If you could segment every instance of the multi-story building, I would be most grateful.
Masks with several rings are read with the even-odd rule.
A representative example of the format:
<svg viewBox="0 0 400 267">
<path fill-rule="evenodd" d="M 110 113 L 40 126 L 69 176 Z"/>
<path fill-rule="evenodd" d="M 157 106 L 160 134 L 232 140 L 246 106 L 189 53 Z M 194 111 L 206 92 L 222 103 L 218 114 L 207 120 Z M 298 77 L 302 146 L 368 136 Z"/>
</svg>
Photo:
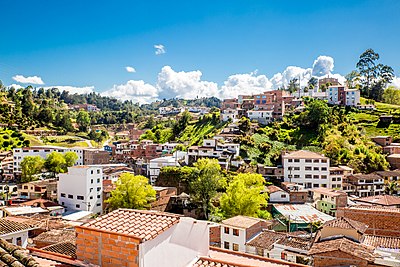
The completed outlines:
<svg viewBox="0 0 400 267">
<path fill-rule="evenodd" d="M 242 252 L 246 252 L 246 242 L 253 238 L 258 234 L 264 229 L 268 229 L 271 227 L 271 223 L 267 221 L 261 219 L 239 215 L 222 221 L 221 226 L 221 247 L 230 250 Z"/>
<path fill-rule="evenodd" d="M 185 158 L 186 154 L 185 152 L 179 153 L 177 153 L 182 151 L 178 151 L 174 153 L 176 155 L 157 158 L 150 160 L 147 171 L 148 177 L 150 178 L 150 182 L 153 186 L 154 185 L 160 173 L 161 168 L 169 166 L 177 167 L 181 166 L 179 162 Z"/>
<path fill-rule="evenodd" d="M 32 146 L 34 147 L 18 148 L 14 148 L 13 150 L 14 164 L 14 173 L 18 175 L 19 174 L 21 173 L 21 167 L 20 165 L 22 160 L 27 156 L 39 156 L 45 159 L 47 155 L 55 151 L 58 152 L 62 153 L 71 152 L 75 152 L 78 156 L 78 158 L 75 164 L 76 166 L 85 164 L 84 163 L 83 152 L 84 148 L 80 148 L 76 147 L 72 148 L 68 148 L 55 146 Z"/>
<path fill-rule="evenodd" d="M 93 148 L 87 148 L 83 150 L 83 154 L 84 164 L 82 165 L 88 165 L 105 164 L 109 163 L 110 159 L 110 153 L 107 151 L 99 149 Z"/>
<path fill-rule="evenodd" d="M 325 188 L 315 188 L 310 190 L 310 195 L 313 206 L 318 210 L 335 217 L 336 209 L 339 207 L 347 207 L 347 195 L 345 192 L 337 191 L 331 189 Z"/>
<path fill-rule="evenodd" d="M 343 189 L 342 188 L 342 184 L 344 177 L 349 175 L 353 174 L 353 169 L 349 167 L 345 166 L 339 166 L 335 167 L 331 167 L 329 168 L 330 174 L 330 181 L 332 182 L 331 187 L 331 188 L 339 190 Z"/>
<path fill-rule="evenodd" d="M 337 78 L 327 77 L 325 78 L 319 79 L 318 82 L 318 86 L 320 90 L 323 84 L 325 87 L 326 85 L 333 86 L 340 86 L 340 84 Z"/>
<path fill-rule="evenodd" d="M 349 175 L 344 178 L 343 185 L 343 191 L 347 193 L 348 195 L 352 195 L 360 197 L 365 197 L 370 196 L 379 195 L 384 193 L 384 179 L 380 176 L 374 173 L 370 174 L 357 174 Z"/>
<path fill-rule="evenodd" d="M 50 180 L 43 180 L 33 181 L 26 183 L 22 184 L 18 184 L 18 198 L 27 199 L 38 199 L 43 198 L 47 199 L 56 200 L 57 198 L 57 181 L 54 179 Z"/>
<path fill-rule="evenodd" d="M 269 195 L 269 202 L 272 203 L 289 203 L 290 201 L 290 197 L 289 193 L 278 187 L 273 185 L 271 185 L 267 187 L 267 188 Z"/>
<path fill-rule="evenodd" d="M 58 193 L 58 198 L 59 204 L 63 205 L 69 210 L 77 210 L 88 211 L 99 214 L 102 212 L 103 178 L 103 172 L 101 167 L 91 166 L 76 166 L 68 168 L 68 173 L 63 174 L 59 174 Z"/>
<path fill-rule="evenodd" d="M 388 183 L 394 182 L 400 185 L 400 170 L 396 170 L 392 171 L 378 171 L 374 173 L 376 174 L 383 178 L 384 180 L 385 185 L 390 184 Z M 400 188 L 397 188 L 397 194 L 399 194 L 400 192 Z"/>
<path fill-rule="evenodd" d="M 6 151 L 0 153 L 0 181 L 6 181 L 13 180 L 14 176 L 13 171 L 13 155 L 12 151 Z"/>
<path fill-rule="evenodd" d="M 332 184 L 332 181 L 330 181 L 329 170 L 329 158 L 321 154 L 313 152 L 302 150 L 298 150 L 300 151 L 295 151 L 283 153 L 282 157 L 284 172 L 284 181 L 296 183 L 302 185 L 306 188 L 313 188 L 322 187 L 331 188 Z"/>
<path fill-rule="evenodd" d="M 232 143 L 222 143 L 215 139 L 207 139 L 203 141 L 203 146 L 192 146 L 188 148 L 188 152 L 185 160 L 186 164 L 191 164 L 195 162 L 200 158 L 213 158 L 218 159 L 219 163 L 223 168 L 227 169 L 230 165 L 230 164 L 234 165 L 233 159 L 237 158 L 239 156 L 240 148 L 240 144 Z"/>
<path fill-rule="evenodd" d="M 330 104 L 348 106 L 356 106 L 360 104 L 360 91 L 357 89 L 347 89 L 346 87 L 342 86 L 329 86 L 328 93 L 328 103 Z"/>
<path fill-rule="evenodd" d="M 260 123 L 263 124 L 267 124 L 274 120 L 273 111 L 274 110 L 250 110 L 248 111 L 247 112 L 247 117 L 251 120 L 255 120 Z"/>
<path fill-rule="evenodd" d="M 238 109 L 234 109 L 229 108 L 222 110 L 222 111 L 220 116 L 222 121 L 226 121 L 230 120 L 234 122 L 240 119 L 239 117 L 239 113 Z"/>
</svg>

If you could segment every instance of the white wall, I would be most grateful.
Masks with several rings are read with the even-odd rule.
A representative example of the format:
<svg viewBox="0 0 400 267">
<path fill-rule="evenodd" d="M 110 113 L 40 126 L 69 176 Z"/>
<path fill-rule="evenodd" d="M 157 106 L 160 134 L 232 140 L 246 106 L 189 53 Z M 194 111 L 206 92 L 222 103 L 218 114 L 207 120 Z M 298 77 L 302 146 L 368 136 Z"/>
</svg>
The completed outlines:
<svg viewBox="0 0 400 267">
<path fill-rule="evenodd" d="M 270 192 L 269 198 L 269 202 L 277 202 L 275 203 L 289 202 L 290 200 L 290 198 L 289 193 L 288 193 L 284 191 L 279 191 L 271 193 Z"/>
<path fill-rule="evenodd" d="M 224 248 L 224 244 L 225 242 L 229 242 L 229 250 L 233 250 L 233 243 L 238 244 L 239 246 L 239 251 L 241 252 L 245 252 L 246 250 L 246 245 L 245 247 L 246 239 L 246 231 L 243 229 L 232 227 L 227 225 L 221 224 L 221 248 Z M 239 235 L 237 236 L 233 235 L 233 229 L 238 229 L 239 231 Z M 227 235 L 225 232 L 225 227 L 229 227 L 229 232 Z"/>
<path fill-rule="evenodd" d="M 153 239 L 145 242 L 139 245 L 139 267 L 152 267 L 156 266 L 171 267 L 179 267 L 186 266 L 193 261 L 196 257 L 201 256 L 208 255 L 209 245 L 209 224 L 205 221 L 198 221 L 191 218 L 181 217 L 180 222 Z"/>
<path fill-rule="evenodd" d="M 102 184 L 103 176 L 102 168 L 96 167 L 78 166 L 74 167 L 68 168 L 68 173 L 59 175 L 58 192 L 58 202 L 69 210 L 75 210 L 90 211 L 94 213 L 102 213 L 102 196 L 103 188 Z M 78 196 L 83 196 L 83 199 L 78 199 Z M 68 197 L 72 194 L 72 198 Z M 79 207 L 75 206 L 79 204 Z"/>
<path fill-rule="evenodd" d="M 19 245 L 17 243 L 17 238 L 19 237 L 21 238 L 21 242 L 20 246 L 24 248 L 26 248 L 28 243 L 28 230 L 23 230 L 25 231 L 21 231 L 13 233 L 8 234 L 0 235 L 0 238 L 4 239 L 8 241 L 11 239 L 11 243 L 15 245 Z"/>
</svg>

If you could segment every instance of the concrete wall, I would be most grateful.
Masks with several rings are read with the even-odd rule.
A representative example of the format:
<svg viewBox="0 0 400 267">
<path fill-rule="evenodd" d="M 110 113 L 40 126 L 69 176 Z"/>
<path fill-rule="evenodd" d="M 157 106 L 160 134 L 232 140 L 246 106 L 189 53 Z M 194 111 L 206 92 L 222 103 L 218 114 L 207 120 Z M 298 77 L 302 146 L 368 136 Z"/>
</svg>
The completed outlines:
<svg viewBox="0 0 400 267">
<path fill-rule="evenodd" d="M 26 248 L 28 244 L 28 230 L 24 231 L 21 231 L 13 233 L 8 234 L 0 235 L 0 239 L 1 238 L 15 245 L 22 246 L 20 247 Z M 21 242 L 19 245 L 17 242 L 17 238 L 21 238 Z"/>
</svg>

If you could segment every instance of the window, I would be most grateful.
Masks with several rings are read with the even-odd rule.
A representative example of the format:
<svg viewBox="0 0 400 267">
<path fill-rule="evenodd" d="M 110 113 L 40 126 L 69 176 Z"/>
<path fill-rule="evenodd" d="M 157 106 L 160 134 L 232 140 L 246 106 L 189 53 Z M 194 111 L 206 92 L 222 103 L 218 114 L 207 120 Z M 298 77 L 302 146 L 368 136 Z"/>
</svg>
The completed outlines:
<svg viewBox="0 0 400 267">
<path fill-rule="evenodd" d="M 286 195 L 285 194 L 281 194 L 281 198 L 286 198 Z"/>
<path fill-rule="evenodd" d="M 328 169 L 325 167 L 321 167 L 321 171 L 326 171 Z"/>
<path fill-rule="evenodd" d="M 300 178 L 300 175 L 294 175 L 294 178 Z"/>
<path fill-rule="evenodd" d="M 65 193 L 61 193 L 61 197 L 66 197 L 66 194 Z"/>
<path fill-rule="evenodd" d="M 68 198 L 73 199 L 73 195 L 69 194 L 68 193 Z"/>
<path fill-rule="evenodd" d="M 306 174 L 305 177 L 306 178 L 310 179 L 311 177 L 312 179 L 312 175 L 310 174 Z"/>
<path fill-rule="evenodd" d="M 327 175 L 321 175 L 321 179 L 327 179 Z"/>
<path fill-rule="evenodd" d="M 91 174 L 93 174 L 93 170 L 91 170 Z"/>
<path fill-rule="evenodd" d="M 307 163 L 311 163 L 313 161 L 310 159 L 305 159 L 306 164 Z"/>
<path fill-rule="evenodd" d="M 315 171 L 319 171 L 319 167 L 314 167 L 313 170 Z"/>
<path fill-rule="evenodd" d="M 90 196 L 91 201 L 93 198 L 93 196 Z"/>
<path fill-rule="evenodd" d="M 339 177 L 338 176 L 337 181 L 341 181 L 341 178 Z"/>
<path fill-rule="evenodd" d="M 336 181 L 336 178 L 334 177 L 333 176 L 332 181 Z"/>
<path fill-rule="evenodd" d="M 314 180 L 315 179 L 319 179 L 319 175 L 313 175 Z"/>
<path fill-rule="evenodd" d="M 321 162 L 323 163 L 327 163 L 327 160 L 326 159 L 322 159 Z"/>
<path fill-rule="evenodd" d="M 305 169 L 307 171 L 311 171 L 312 169 L 312 167 L 310 166 L 306 166 Z"/>
<path fill-rule="evenodd" d="M 91 179 L 91 184 L 93 184 L 93 179 Z"/>
<path fill-rule="evenodd" d="M 101 187 L 97 187 L 97 192 L 101 191 Z"/>
<path fill-rule="evenodd" d="M 101 203 L 97 203 L 96 205 L 97 207 L 101 206 Z"/>
<path fill-rule="evenodd" d="M 225 249 L 229 249 L 230 245 L 229 247 L 229 242 L 224 241 L 226 242 L 224 242 L 224 247 Z"/>
<path fill-rule="evenodd" d="M 239 230 L 237 229 L 233 229 L 233 235 L 235 236 L 239 236 Z"/>
<path fill-rule="evenodd" d="M 233 250 L 235 251 L 239 251 L 239 245 L 234 243 L 233 244 Z"/>
<path fill-rule="evenodd" d="M 76 208 L 80 208 L 80 205 L 78 204 L 76 204 Z"/>
<path fill-rule="evenodd" d="M 256 247 L 256 254 L 259 256 L 264 256 L 264 250 L 261 248 Z"/>
<path fill-rule="evenodd" d="M 16 245 L 21 246 L 22 246 L 22 237 L 17 237 L 16 240 Z"/>
<path fill-rule="evenodd" d="M 100 183 L 100 178 L 98 178 L 97 181 L 97 183 Z"/>
<path fill-rule="evenodd" d="M 98 169 L 97 172 L 97 174 L 100 174 L 100 169 Z"/>
<path fill-rule="evenodd" d="M 286 260 L 287 258 L 287 254 L 285 252 L 281 252 L 281 258 L 282 260 Z"/>
<path fill-rule="evenodd" d="M 294 162 L 300 162 L 300 160 L 298 159 L 294 159 Z"/>
<path fill-rule="evenodd" d="M 293 162 L 293 160 L 292 159 L 288 159 L 288 162 Z"/>
<path fill-rule="evenodd" d="M 314 159 L 313 162 L 315 163 L 319 163 L 319 159 Z"/>
<path fill-rule="evenodd" d="M 293 168 L 295 171 L 299 171 L 300 169 L 300 167 L 295 167 Z"/>
<path fill-rule="evenodd" d="M 64 205 L 64 202 L 61 202 L 61 205 Z"/>
<path fill-rule="evenodd" d="M 77 195 L 77 199 L 80 200 L 84 200 L 84 197 L 82 196 Z"/>
<path fill-rule="evenodd" d="M 97 195 L 97 198 L 100 199 L 101 197 L 101 195 Z"/>
<path fill-rule="evenodd" d="M 229 228 L 228 227 L 224 227 L 224 232 L 225 234 L 229 234 Z"/>
</svg>

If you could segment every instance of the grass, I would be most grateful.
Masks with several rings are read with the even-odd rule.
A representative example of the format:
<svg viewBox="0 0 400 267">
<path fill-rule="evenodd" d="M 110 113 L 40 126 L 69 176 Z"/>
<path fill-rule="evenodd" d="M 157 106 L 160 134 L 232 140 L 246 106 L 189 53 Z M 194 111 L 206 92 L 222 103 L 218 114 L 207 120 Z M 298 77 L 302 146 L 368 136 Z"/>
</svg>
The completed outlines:
<svg viewBox="0 0 400 267">
<path fill-rule="evenodd" d="M 22 135 L 26 138 L 25 139 L 30 141 L 30 146 L 38 146 L 43 145 L 42 141 L 36 136 L 23 133 L 25 134 Z"/>
<path fill-rule="evenodd" d="M 197 121 L 191 121 L 190 123 L 181 134 L 179 141 L 184 142 L 185 142 L 189 141 L 191 146 L 192 145 L 199 144 L 203 139 L 212 137 L 217 131 L 225 125 L 225 123 L 219 123 L 215 125 L 210 121 L 205 122 Z"/>
</svg>

